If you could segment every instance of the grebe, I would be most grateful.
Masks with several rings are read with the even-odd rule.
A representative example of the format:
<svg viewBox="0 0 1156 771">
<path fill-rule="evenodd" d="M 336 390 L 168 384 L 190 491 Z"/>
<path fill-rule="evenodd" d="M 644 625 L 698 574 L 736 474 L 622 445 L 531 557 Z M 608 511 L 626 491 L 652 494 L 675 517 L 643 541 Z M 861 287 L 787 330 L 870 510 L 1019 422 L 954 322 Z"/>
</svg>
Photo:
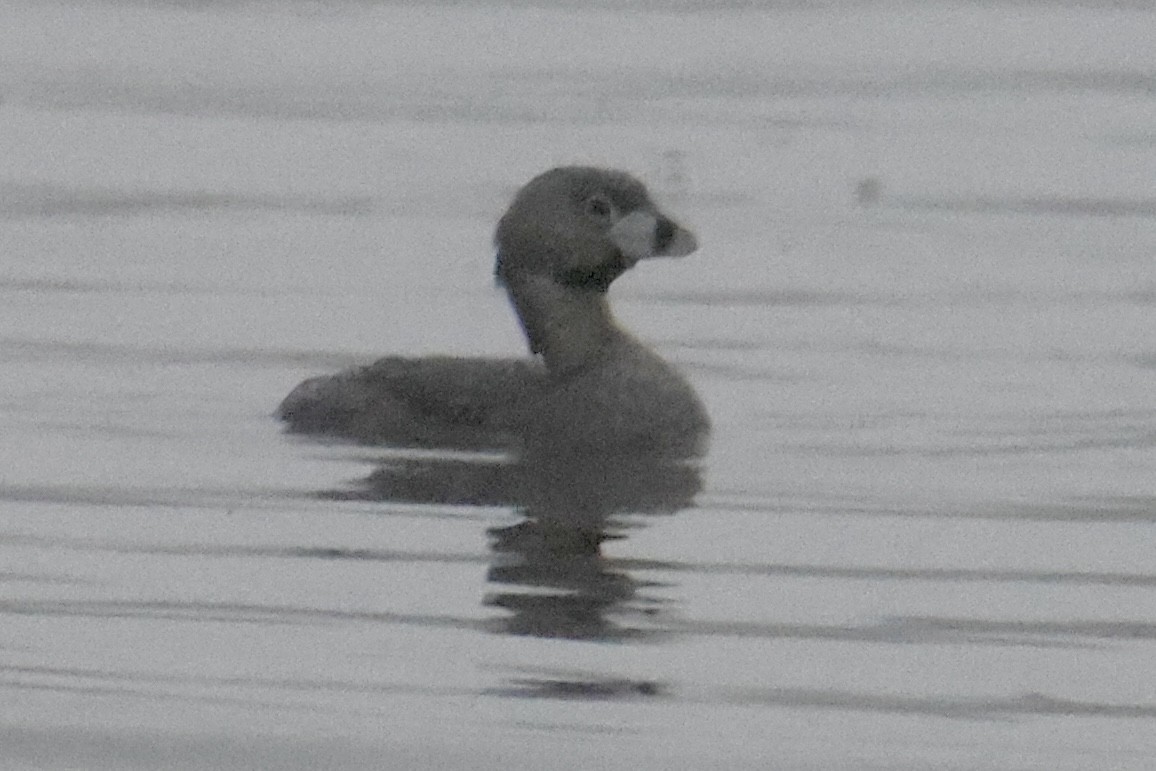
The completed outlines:
<svg viewBox="0 0 1156 771">
<path fill-rule="evenodd" d="M 532 358 L 508 359 L 387 357 L 367 366 L 304 381 L 287 396 L 276 412 L 292 431 L 331 434 L 371 442 L 424 447 L 519 449 L 525 454 L 566 453 L 638 456 L 689 457 L 701 453 L 710 427 L 707 413 L 689 383 L 668 363 L 617 325 L 607 303 L 607 289 L 616 278 L 645 258 L 688 255 L 698 248 L 694 235 L 658 210 L 642 183 L 622 171 L 573 166 L 548 170 L 522 187 L 497 225 L 495 276 L 508 294 L 529 344 Z"/>
</svg>

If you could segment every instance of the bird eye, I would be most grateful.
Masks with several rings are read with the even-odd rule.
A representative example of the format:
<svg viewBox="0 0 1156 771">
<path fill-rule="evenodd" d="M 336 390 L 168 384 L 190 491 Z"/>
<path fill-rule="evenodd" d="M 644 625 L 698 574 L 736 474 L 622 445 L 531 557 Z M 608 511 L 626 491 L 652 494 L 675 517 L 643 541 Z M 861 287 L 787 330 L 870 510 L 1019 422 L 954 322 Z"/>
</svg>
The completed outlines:
<svg viewBox="0 0 1156 771">
<path fill-rule="evenodd" d="M 588 199 L 586 205 L 587 213 L 598 218 L 605 218 L 611 215 L 613 210 L 612 204 L 605 198 L 599 195 L 595 195 Z"/>
</svg>

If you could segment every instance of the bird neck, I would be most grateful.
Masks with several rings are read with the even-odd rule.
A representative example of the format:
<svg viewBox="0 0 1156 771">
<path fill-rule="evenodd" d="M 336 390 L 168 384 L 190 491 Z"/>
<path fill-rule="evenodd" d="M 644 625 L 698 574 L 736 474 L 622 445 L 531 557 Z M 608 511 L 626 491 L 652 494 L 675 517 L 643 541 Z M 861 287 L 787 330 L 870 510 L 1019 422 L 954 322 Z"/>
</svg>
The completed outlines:
<svg viewBox="0 0 1156 771">
<path fill-rule="evenodd" d="M 619 342 L 629 340 L 629 336 L 618 327 L 610 310 L 604 293 L 561 286 L 549 278 L 536 276 L 520 276 L 506 282 L 508 294 L 519 318 L 532 352 L 542 356 L 549 371 L 556 375 L 566 374 L 583 368 L 603 358 Z"/>
</svg>

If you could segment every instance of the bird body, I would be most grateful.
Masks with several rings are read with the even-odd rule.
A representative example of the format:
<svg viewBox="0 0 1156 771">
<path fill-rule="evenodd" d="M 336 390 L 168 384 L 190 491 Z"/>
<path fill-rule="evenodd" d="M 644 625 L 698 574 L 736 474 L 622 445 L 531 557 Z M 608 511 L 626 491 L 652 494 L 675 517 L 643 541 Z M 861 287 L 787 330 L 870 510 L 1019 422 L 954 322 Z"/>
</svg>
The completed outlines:
<svg viewBox="0 0 1156 771">
<path fill-rule="evenodd" d="M 304 381 L 282 402 L 277 413 L 294 431 L 335 434 L 365 441 L 425 447 L 482 448 L 520 448 L 524 453 L 635 454 L 684 457 L 699 454 L 709 429 L 708 415 L 689 383 L 663 359 L 618 326 L 609 309 L 605 292 L 616 278 L 644 258 L 688 255 L 698 247 L 692 234 L 658 211 L 641 183 L 623 172 L 586 167 L 560 167 L 539 175 L 522 188 L 497 226 L 496 278 L 506 290 L 525 333 L 532 359 L 424 358 L 387 357 L 365 367 Z"/>
</svg>

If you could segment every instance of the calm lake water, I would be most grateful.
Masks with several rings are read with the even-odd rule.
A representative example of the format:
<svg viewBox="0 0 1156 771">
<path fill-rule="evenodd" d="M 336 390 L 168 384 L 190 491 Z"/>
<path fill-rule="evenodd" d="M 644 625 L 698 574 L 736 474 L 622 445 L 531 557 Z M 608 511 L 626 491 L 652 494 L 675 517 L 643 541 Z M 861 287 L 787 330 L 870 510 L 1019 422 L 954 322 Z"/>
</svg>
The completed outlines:
<svg viewBox="0 0 1156 771">
<path fill-rule="evenodd" d="M 9 2 L 0 12 L 0 767 L 18 769 L 420 768 L 1153 769 L 1156 765 L 1156 37 L 1156 13 L 1146 3 L 734 3 L 707 11 L 634 4 Z M 546 482 L 519 496 L 495 483 L 496 458 L 427 456 L 286 436 L 270 413 L 299 380 L 387 354 L 521 355 L 520 331 L 491 277 L 491 229 L 514 189 L 542 169 L 569 161 L 622 167 L 641 175 L 698 233 L 702 249 L 689 259 L 640 267 L 611 291 L 622 321 L 688 373 L 714 417 L 713 444 L 701 467 L 669 473 L 590 469 L 578 543 L 525 531 L 525 511 L 569 507 Z"/>
</svg>

